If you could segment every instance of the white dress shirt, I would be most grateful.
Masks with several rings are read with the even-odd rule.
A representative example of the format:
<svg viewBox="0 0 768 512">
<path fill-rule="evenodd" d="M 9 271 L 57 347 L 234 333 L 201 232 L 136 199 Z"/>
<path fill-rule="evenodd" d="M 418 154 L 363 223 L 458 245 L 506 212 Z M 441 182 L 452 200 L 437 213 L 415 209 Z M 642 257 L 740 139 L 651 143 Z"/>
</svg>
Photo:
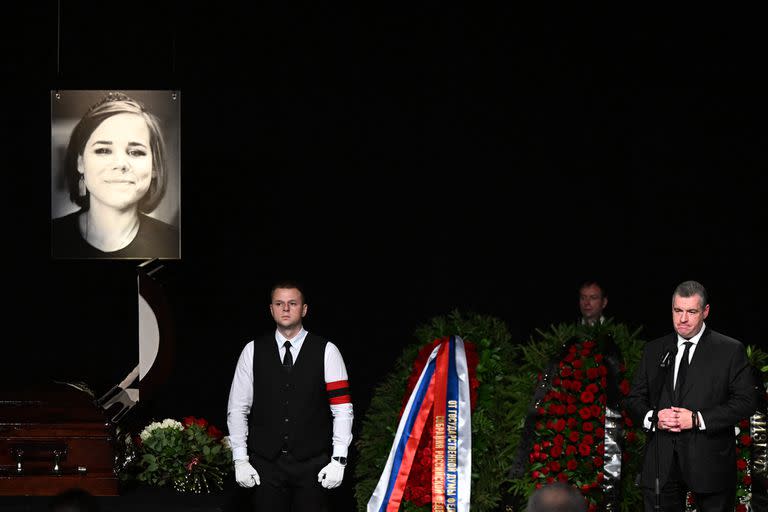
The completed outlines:
<svg viewBox="0 0 768 512">
<path fill-rule="evenodd" d="M 254 341 L 250 341 L 243 349 L 237 363 L 230 391 L 227 412 L 227 422 L 234 460 L 248 458 L 247 448 L 248 420 L 253 401 L 253 359 Z M 346 457 L 352 438 L 353 408 L 352 403 L 329 405 L 333 418 L 333 456 Z M 326 383 L 348 380 L 345 364 L 338 348 L 331 342 L 326 343 L 324 358 L 324 374 Z M 302 346 L 308 332 L 303 328 L 292 340 L 288 340 L 279 331 L 275 330 L 275 341 L 278 347 L 281 362 L 285 354 L 284 341 L 291 341 L 291 353 L 295 364 L 299 357 Z"/>
</svg>

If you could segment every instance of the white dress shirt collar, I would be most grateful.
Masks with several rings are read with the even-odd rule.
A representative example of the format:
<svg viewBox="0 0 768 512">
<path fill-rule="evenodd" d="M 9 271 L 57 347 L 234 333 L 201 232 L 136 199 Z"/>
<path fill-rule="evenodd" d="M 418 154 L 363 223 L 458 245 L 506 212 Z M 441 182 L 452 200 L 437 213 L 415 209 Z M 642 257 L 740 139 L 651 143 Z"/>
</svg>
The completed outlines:
<svg viewBox="0 0 768 512">
<path fill-rule="evenodd" d="M 282 335 L 280 331 L 276 329 L 275 333 L 275 337 L 278 349 L 282 349 L 286 340 L 291 342 L 291 346 L 296 352 L 300 349 L 308 333 L 303 327 L 293 339 L 289 339 Z"/>
</svg>

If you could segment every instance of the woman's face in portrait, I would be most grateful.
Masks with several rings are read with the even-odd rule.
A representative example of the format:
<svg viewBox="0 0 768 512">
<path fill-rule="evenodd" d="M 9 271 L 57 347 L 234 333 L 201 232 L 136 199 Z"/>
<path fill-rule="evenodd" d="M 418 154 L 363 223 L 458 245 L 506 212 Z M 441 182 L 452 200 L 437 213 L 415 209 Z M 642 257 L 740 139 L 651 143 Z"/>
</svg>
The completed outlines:
<svg viewBox="0 0 768 512">
<path fill-rule="evenodd" d="M 78 171 L 83 174 L 86 186 L 90 194 L 90 200 L 116 209 L 123 210 L 134 207 L 147 192 L 151 184 L 153 164 L 149 128 L 141 116 L 129 113 L 122 113 L 107 118 L 99 125 L 86 142 L 82 155 L 78 157 Z"/>
</svg>

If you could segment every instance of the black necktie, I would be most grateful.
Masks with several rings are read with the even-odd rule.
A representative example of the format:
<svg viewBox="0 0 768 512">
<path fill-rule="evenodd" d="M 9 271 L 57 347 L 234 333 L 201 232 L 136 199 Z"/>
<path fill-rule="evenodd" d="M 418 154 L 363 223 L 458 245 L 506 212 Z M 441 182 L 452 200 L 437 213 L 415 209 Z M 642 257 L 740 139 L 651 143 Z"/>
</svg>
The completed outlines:
<svg viewBox="0 0 768 512">
<path fill-rule="evenodd" d="M 291 346 L 290 340 L 284 343 L 285 353 L 283 359 L 283 363 L 282 363 L 286 370 L 291 370 L 293 363 L 293 357 L 290 350 Z"/>
<path fill-rule="evenodd" d="M 684 343 L 685 349 L 678 369 L 675 387 L 675 394 L 677 399 L 678 405 L 680 400 L 683 386 L 686 378 L 689 365 L 690 348 L 693 344 L 692 342 L 688 341 Z"/>
</svg>

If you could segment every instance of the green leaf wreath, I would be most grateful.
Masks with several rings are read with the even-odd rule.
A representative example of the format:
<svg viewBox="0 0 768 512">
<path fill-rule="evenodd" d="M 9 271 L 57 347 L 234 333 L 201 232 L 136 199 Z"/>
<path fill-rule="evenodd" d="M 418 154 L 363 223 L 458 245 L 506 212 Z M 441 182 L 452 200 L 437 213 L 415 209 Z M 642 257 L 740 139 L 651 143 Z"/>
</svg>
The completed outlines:
<svg viewBox="0 0 768 512">
<path fill-rule="evenodd" d="M 389 375 L 375 390 L 368 410 L 363 420 L 361 433 L 355 444 L 360 457 L 355 469 L 355 497 L 359 511 L 364 511 L 385 465 L 397 428 L 397 413 L 401 411 L 409 377 L 417 355 L 422 348 L 436 339 L 452 335 L 460 335 L 464 340 L 475 344 L 479 358 L 475 373 L 479 384 L 476 406 L 472 413 L 472 481 L 471 498 L 473 511 L 481 512 L 494 510 L 502 500 L 501 489 L 510 483 L 508 473 L 515 451 L 509 433 L 514 430 L 519 417 L 511 410 L 499 405 L 506 403 L 513 394 L 512 377 L 515 372 L 516 351 L 506 326 L 501 320 L 490 316 L 454 311 L 448 315 L 437 317 L 415 331 L 417 341 L 406 347 Z M 430 510 L 429 505 L 419 505 L 404 499 L 400 510 L 405 512 Z"/>
</svg>

